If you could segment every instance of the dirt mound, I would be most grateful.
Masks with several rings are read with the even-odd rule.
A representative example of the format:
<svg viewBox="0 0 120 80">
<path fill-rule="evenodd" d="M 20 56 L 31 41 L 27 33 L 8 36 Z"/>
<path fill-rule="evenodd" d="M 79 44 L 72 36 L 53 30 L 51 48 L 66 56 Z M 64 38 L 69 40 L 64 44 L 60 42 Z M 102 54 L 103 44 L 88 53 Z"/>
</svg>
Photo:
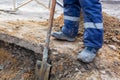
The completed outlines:
<svg viewBox="0 0 120 80">
<path fill-rule="evenodd" d="M 117 43 L 115 42 L 120 43 L 119 39 L 120 41 L 120 20 L 114 17 L 107 15 L 109 14 L 103 13 L 104 27 L 105 36 L 104 34 L 105 42 L 106 43 L 115 43 L 113 42 Z M 63 16 L 63 14 L 60 16 L 56 19 L 55 19 L 54 23 L 55 25 L 54 30 L 59 31 L 60 30 L 64 23 Z M 78 38 L 83 35 L 84 27 L 83 29 L 83 25 L 84 21 L 83 23 L 83 17 L 80 18 L 81 22 L 80 20 L 80 26 L 78 36 Z"/>
</svg>

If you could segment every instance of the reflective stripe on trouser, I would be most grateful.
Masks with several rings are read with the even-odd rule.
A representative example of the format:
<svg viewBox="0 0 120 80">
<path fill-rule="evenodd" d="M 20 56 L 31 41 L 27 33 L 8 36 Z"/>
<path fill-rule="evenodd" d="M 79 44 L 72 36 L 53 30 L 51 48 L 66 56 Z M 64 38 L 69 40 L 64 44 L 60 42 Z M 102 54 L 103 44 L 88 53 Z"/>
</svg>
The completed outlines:
<svg viewBox="0 0 120 80">
<path fill-rule="evenodd" d="M 103 32 L 104 34 L 103 29 L 103 23 L 95 23 L 89 22 L 85 22 L 84 25 L 85 29 L 84 34 L 84 42 L 85 46 L 99 48 L 101 48 L 103 43 Z"/>
<path fill-rule="evenodd" d="M 80 10 L 81 8 L 80 7 L 79 0 L 63 0 L 64 2 L 64 26 L 62 28 L 62 32 L 68 36 L 70 37 L 74 37 L 77 36 L 79 23 L 80 15 Z"/>
<path fill-rule="evenodd" d="M 88 46 L 97 48 L 101 48 L 103 43 L 103 23 L 102 18 L 101 3 L 100 5 L 99 0 L 64 0 L 64 25 L 62 29 L 63 33 L 64 33 L 68 36 L 73 37 L 77 36 L 78 31 L 79 21 L 77 21 L 78 18 L 80 14 L 80 9 L 81 7 L 83 12 L 84 18 L 84 23 L 85 21 L 84 25 L 85 29 L 84 34 L 84 42 L 85 46 Z"/>
<path fill-rule="evenodd" d="M 85 29 L 84 34 L 84 42 L 85 46 L 88 46 L 97 48 L 101 48 L 103 43 L 103 32 L 104 34 L 103 28 L 102 13 L 101 5 L 99 1 L 100 0 L 79 0 L 80 2 L 81 7 L 83 12 L 84 18 L 84 23 L 85 21 L 84 25 Z"/>
</svg>

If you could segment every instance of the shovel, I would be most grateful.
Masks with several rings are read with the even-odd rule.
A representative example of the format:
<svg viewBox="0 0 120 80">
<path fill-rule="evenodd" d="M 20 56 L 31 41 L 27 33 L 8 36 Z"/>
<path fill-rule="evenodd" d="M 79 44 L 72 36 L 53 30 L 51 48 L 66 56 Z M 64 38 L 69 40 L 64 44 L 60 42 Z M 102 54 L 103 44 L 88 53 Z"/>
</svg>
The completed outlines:
<svg viewBox="0 0 120 80">
<path fill-rule="evenodd" d="M 56 3 L 56 0 L 52 0 L 52 5 L 50 11 L 49 24 L 48 32 L 47 33 L 47 37 L 45 41 L 45 44 L 44 48 L 42 61 L 37 60 L 36 65 L 35 73 L 36 77 L 36 80 L 48 80 L 49 78 L 49 76 L 51 65 L 47 63 L 48 55 L 49 46 L 51 33 L 52 28 L 53 24 L 54 15 Z"/>
</svg>

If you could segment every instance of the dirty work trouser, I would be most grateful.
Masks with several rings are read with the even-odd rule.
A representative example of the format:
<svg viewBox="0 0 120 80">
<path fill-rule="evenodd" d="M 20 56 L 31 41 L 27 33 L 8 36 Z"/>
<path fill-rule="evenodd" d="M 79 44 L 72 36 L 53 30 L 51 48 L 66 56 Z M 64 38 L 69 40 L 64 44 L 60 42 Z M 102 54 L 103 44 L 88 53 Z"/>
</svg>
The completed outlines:
<svg viewBox="0 0 120 80">
<path fill-rule="evenodd" d="M 70 37 L 74 37 L 77 36 L 78 32 L 80 12 L 81 8 L 83 13 L 84 19 L 84 29 L 85 27 L 84 36 L 84 42 L 85 46 L 90 47 L 101 48 L 103 43 L 103 25 L 102 16 L 101 5 L 99 1 L 100 0 L 63 0 L 64 2 L 64 26 L 62 28 L 62 32 L 68 36 Z"/>
</svg>

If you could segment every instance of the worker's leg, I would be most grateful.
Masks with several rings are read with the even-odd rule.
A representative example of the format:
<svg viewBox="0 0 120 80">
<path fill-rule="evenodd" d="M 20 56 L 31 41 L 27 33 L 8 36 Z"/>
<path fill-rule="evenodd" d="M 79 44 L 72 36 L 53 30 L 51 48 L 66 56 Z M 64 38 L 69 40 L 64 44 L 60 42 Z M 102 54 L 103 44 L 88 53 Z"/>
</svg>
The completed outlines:
<svg viewBox="0 0 120 80">
<path fill-rule="evenodd" d="M 79 19 L 80 15 L 80 7 L 79 0 L 63 0 L 64 2 L 64 26 L 62 28 L 62 32 L 55 32 L 51 35 L 58 39 L 61 39 L 66 40 L 65 36 L 66 37 L 71 38 L 75 38 L 77 36 L 79 24 L 79 21 L 80 17 Z"/>
<path fill-rule="evenodd" d="M 79 0 L 81 5 L 82 11 L 83 9 L 84 19 L 84 25 L 85 29 L 84 36 L 84 43 L 86 48 L 80 53 L 79 52 L 78 58 L 85 62 L 90 62 L 94 59 L 97 52 L 100 47 L 101 49 L 103 42 L 103 25 L 102 16 L 101 5 L 99 1 L 100 0 Z"/>
</svg>

